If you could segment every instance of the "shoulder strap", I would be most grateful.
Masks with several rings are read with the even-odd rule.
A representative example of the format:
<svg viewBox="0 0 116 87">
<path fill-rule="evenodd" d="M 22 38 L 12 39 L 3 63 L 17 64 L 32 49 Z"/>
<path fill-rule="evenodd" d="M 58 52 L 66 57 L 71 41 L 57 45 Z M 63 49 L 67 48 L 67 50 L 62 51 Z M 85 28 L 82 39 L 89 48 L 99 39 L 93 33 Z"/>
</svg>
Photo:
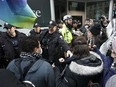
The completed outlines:
<svg viewBox="0 0 116 87">
<path fill-rule="evenodd" d="M 38 67 L 40 67 L 40 65 L 44 62 L 42 61 L 41 60 L 41 59 L 33 61 L 32 60 L 28 66 L 24 68 L 24 71 L 22 71 L 21 67 L 21 63 L 23 59 L 22 58 L 18 58 L 20 59 L 15 60 L 15 63 L 19 70 L 20 74 L 20 79 L 18 80 L 22 81 L 26 78 L 25 77 L 32 66 L 38 61 L 39 61 L 38 65 L 39 63 Z"/>
<path fill-rule="evenodd" d="M 69 81 L 65 75 L 66 70 L 68 68 L 69 65 L 67 63 L 64 69 L 61 73 L 60 76 L 57 81 L 58 82 L 56 87 L 71 87 L 71 84 L 69 83 Z M 71 74 L 73 74 L 71 73 Z M 75 80 L 75 81 L 77 81 Z M 74 78 L 75 79 L 75 78 Z"/>
<path fill-rule="evenodd" d="M 20 79 L 18 80 L 22 81 L 23 79 L 23 74 L 21 68 L 21 66 L 22 58 L 19 58 L 15 60 L 15 65 L 18 67 L 20 75 Z"/>
<path fill-rule="evenodd" d="M 25 67 L 24 69 L 23 76 L 24 79 L 27 73 L 34 64 L 36 61 L 35 59 L 35 61 L 31 61 L 29 65 L 30 66 Z"/>
<path fill-rule="evenodd" d="M 68 66 L 68 64 L 66 64 L 64 69 L 63 70 L 60 75 L 62 76 L 60 77 L 64 76 L 66 70 Z"/>
</svg>

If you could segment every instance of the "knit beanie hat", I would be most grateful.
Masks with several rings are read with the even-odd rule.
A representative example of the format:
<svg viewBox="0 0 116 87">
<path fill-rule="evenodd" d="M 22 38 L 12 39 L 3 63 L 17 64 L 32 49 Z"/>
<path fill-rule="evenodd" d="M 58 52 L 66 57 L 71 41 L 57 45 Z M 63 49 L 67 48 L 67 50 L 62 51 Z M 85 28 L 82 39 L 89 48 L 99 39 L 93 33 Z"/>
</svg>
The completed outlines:
<svg viewBox="0 0 116 87">
<path fill-rule="evenodd" d="M 96 24 L 90 28 L 90 32 L 94 35 L 92 36 L 96 36 L 100 34 L 101 29 L 101 25 L 100 24 Z"/>
<path fill-rule="evenodd" d="M 112 42 L 112 48 L 115 53 L 116 53 L 116 40 L 115 38 Z"/>
</svg>

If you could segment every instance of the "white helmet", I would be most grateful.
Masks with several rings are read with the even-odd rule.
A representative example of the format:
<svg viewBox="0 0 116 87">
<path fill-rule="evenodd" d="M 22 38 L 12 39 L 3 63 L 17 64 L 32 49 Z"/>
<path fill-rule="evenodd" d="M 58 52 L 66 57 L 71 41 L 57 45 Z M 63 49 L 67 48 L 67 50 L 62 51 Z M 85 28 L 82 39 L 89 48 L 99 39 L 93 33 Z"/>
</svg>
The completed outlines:
<svg viewBox="0 0 116 87">
<path fill-rule="evenodd" d="M 63 18 L 64 21 L 68 19 L 72 19 L 72 16 L 70 15 L 65 15 Z"/>
</svg>

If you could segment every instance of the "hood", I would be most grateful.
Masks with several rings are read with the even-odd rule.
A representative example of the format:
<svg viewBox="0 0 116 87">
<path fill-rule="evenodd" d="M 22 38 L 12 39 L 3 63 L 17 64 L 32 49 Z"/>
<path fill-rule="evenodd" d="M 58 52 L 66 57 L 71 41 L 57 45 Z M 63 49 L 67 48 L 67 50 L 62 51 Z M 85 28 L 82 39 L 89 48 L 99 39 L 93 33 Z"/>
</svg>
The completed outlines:
<svg viewBox="0 0 116 87">
<path fill-rule="evenodd" d="M 73 61 L 70 63 L 69 68 L 72 72 L 80 75 L 95 75 L 102 72 L 103 68 L 103 63 L 100 56 L 96 53 L 91 51 L 90 54 L 90 56 L 84 58 L 78 59 L 80 60 Z"/>
</svg>

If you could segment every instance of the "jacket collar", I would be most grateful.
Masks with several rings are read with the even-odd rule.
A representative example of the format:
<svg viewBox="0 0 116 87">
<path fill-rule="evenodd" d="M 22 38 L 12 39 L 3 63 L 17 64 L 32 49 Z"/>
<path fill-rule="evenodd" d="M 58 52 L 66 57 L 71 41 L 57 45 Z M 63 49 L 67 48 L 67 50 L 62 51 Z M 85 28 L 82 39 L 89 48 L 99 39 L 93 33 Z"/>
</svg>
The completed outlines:
<svg viewBox="0 0 116 87">
<path fill-rule="evenodd" d="M 93 52 L 91 52 L 89 53 L 93 55 L 97 58 L 101 60 L 98 61 L 101 61 L 100 65 L 88 66 L 90 65 L 81 64 L 77 63 L 78 59 L 77 61 L 72 61 L 70 65 L 69 64 L 69 69 L 73 72 L 77 74 L 84 75 L 94 75 L 99 73 L 102 72 L 103 68 L 103 63 L 99 55 Z M 82 61 L 86 61 L 87 59 L 86 57 L 85 60 L 83 59 Z M 93 62 L 93 64 L 94 64 L 94 63 Z"/>
</svg>

